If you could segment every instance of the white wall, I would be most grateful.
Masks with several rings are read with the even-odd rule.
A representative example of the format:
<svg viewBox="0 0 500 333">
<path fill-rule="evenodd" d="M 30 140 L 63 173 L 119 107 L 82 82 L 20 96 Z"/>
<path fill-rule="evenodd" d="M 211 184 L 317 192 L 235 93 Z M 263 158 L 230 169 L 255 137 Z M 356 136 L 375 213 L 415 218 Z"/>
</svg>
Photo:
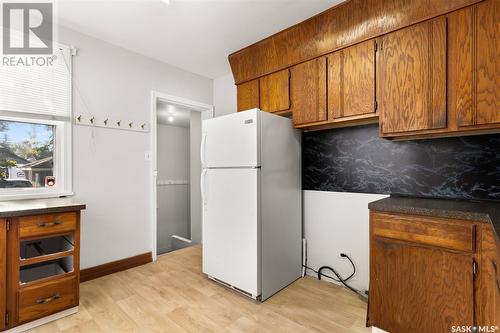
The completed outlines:
<svg viewBox="0 0 500 333">
<path fill-rule="evenodd" d="M 180 180 L 189 182 L 184 184 L 168 185 L 157 185 L 157 245 L 158 253 L 163 253 L 173 250 L 171 235 L 177 235 L 186 238 L 190 237 L 189 180 L 190 172 L 190 129 L 186 127 L 172 126 L 160 124 L 157 127 L 157 159 L 158 181 Z"/>
<path fill-rule="evenodd" d="M 150 151 L 150 134 L 146 133 L 79 126 L 74 127 L 74 189 L 76 197 L 88 205 L 82 216 L 81 253 L 81 267 L 85 268 L 151 251 L 153 243 L 151 208 L 151 163 L 145 160 L 145 152 Z M 150 99 L 152 90 L 183 97 L 213 105 L 213 80 L 197 75 L 148 58 L 74 31 L 70 29 L 61 27 L 59 31 L 59 39 L 61 43 L 77 47 L 79 51 L 73 62 L 74 103 L 73 110 L 74 114 L 93 115 L 100 117 L 120 118 L 137 122 L 142 121 L 150 122 Z"/>
<path fill-rule="evenodd" d="M 348 260 L 340 257 L 341 252 L 346 253 L 353 260 L 357 270 L 355 276 L 349 281 L 350 285 L 358 289 L 368 290 L 369 274 L 369 216 L 368 203 L 377 200 L 387 197 L 386 195 L 337 192 L 303 191 L 303 200 L 304 236 L 307 241 L 307 266 L 317 270 L 322 266 L 329 266 L 335 269 L 341 276 L 346 277 L 352 273 L 352 266 Z M 314 272 L 308 271 L 308 275 L 317 276 Z M 325 274 L 333 275 L 328 271 L 324 271 Z"/>
<path fill-rule="evenodd" d="M 368 203 L 386 197 L 382 195 L 335 192 L 303 191 L 304 233 L 308 243 L 308 265 L 316 270 L 323 265 L 331 266 L 344 276 L 350 274 L 350 264 L 344 259 L 340 257 L 340 252 L 347 252 L 357 266 L 357 274 L 350 280 L 355 288 L 362 289 L 368 289 L 368 265 L 369 259 L 368 254 Z M 214 80 L 214 104 L 216 108 L 216 116 L 236 111 L 236 91 L 232 75 L 229 74 Z M 313 271 L 307 274 L 314 275 Z"/>
<path fill-rule="evenodd" d="M 236 87 L 234 83 L 234 79 L 232 73 L 227 74 L 227 75 L 214 79 L 214 87 L 213 98 L 215 109 L 215 116 L 219 116 L 231 113 L 236 112 L 237 101 L 236 96 Z"/>
</svg>

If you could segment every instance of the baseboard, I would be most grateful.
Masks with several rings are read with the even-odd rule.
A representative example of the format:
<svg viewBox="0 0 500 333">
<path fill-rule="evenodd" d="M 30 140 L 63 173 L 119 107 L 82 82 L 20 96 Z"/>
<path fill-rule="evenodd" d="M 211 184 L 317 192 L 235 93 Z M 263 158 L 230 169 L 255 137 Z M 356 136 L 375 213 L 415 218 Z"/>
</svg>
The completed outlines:
<svg viewBox="0 0 500 333">
<path fill-rule="evenodd" d="M 78 306 L 77 306 L 45 317 L 17 326 L 2 332 L 3 333 L 18 333 L 25 332 L 34 328 L 48 323 L 62 318 L 76 313 L 78 312 Z"/>
<path fill-rule="evenodd" d="M 80 282 L 83 282 L 91 280 L 107 275 L 126 270 L 135 267 L 140 266 L 152 262 L 152 252 L 146 253 L 131 257 L 111 262 L 97 266 L 84 269 L 80 270 Z"/>
</svg>

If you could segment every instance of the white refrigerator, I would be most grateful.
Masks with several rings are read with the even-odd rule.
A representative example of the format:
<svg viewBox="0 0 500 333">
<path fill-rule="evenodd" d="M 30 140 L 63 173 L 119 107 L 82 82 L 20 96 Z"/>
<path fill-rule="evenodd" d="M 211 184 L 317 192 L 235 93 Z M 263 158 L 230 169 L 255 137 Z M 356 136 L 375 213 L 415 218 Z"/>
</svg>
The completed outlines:
<svg viewBox="0 0 500 333">
<path fill-rule="evenodd" d="M 294 129 L 291 120 L 255 109 L 202 121 L 201 161 L 203 168 L 201 177 L 202 215 L 203 272 L 210 278 L 255 299 L 263 301 L 301 276 L 302 201 L 301 194 L 301 155 L 300 132 Z"/>
</svg>

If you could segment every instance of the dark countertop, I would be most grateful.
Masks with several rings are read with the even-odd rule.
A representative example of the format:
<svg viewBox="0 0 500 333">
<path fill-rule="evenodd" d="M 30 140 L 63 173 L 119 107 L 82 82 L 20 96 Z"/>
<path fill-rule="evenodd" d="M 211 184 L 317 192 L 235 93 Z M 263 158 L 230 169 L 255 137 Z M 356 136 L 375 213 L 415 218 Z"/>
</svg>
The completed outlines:
<svg viewBox="0 0 500 333">
<path fill-rule="evenodd" d="M 9 201 L 0 201 L 0 218 L 21 216 L 51 213 L 58 213 L 85 209 L 86 205 L 72 198 L 51 198 L 49 199 L 33 199 Z"/>
<path fill-rule="evenodd" d="M 432 216 L 437 217 L 452 218 L 482 222 L 492 224 L 498 236 L 500 236 L 500 202 L 486 201 L 458 200 L 423 198 L 399 197 L 393 196 L 387 198 L 372 202 L 368 204 L 369 209 L 385 212 L 390 212 L 408 214 Z"/>
</svg>

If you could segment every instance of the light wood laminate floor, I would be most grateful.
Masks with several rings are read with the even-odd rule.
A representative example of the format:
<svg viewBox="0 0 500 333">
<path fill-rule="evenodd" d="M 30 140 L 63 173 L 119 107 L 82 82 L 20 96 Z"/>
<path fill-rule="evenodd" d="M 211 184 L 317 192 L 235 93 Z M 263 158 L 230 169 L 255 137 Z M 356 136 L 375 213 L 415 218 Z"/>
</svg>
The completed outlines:
<svg viewBox="0 0 500 333">
<path fill-rule="evenodd" d="M 75 332 L 265 332 L 371 332 L 365 326 L 366 304 L 355 295 L 343 288 L 308 277 L 300 279 L 263 303 L 259 304 L 221 286 L 206 278 L 201 272 L 201 247 L 192 247 L 160 256 L 156 262 L 83 283 L 81 289 L 79 313 L 39 327 L 30 331 L 38 333 Z"/>
</svg>

